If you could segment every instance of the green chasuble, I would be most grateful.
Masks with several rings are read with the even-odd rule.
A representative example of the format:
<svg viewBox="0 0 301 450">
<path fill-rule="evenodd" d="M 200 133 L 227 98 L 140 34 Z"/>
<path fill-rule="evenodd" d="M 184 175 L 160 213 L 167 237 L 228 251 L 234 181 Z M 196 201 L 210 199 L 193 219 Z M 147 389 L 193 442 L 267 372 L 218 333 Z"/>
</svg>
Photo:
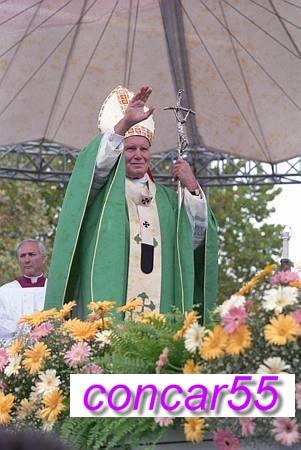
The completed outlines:
<svg viewBox="0 0 301 450">
<path fill-rule="evenodd" d="M 82 317 L 87 313 L 86 305 L 92 301 L 113 300 L 121 307 L 126 301 L 129 248 L 129 226 L 125 188 L 125 166 L 122 154 L 113 168 L 105 185 L 94 196 L 92 186 L 96 159 L 101 137 L 97 136 L 79 155 L 67 189 L 56 233 L 46 292 L 45 309 L 53 307 L 60 308 L 65 301 L 76 300 L 78 305 L 77 314 Z M 198 304 L 203 321 L 207 323 L 215 306 L 217 287 L 217 231 L 214 216 L 208 208 L 208 225 L 204 243 L 194 251 L 193 247 L 191 227 L 184 205 L 178 218 L 178 203 L 177 194 L 164 186 L 156 184 L 156 200 L 159 218 L 162 245 L 161 252 L 162 263 L 160 312 L 167 313 L 175 306 L 183 311 L 190 311 L 194 304 Z"/>
</svg>

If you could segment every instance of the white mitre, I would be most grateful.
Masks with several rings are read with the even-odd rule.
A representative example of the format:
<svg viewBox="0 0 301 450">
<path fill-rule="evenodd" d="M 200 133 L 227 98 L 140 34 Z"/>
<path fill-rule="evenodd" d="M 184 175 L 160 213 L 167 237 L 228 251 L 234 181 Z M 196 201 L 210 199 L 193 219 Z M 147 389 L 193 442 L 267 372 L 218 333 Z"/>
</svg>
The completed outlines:
<svg viewBox="0 0 301 450">
<path fill-rule="evenodd" d="M 122 86 L 117 86 L 106 98 L 100 110 L 98 118 L 98 127 L 101 133 L 112 130 L 117 123 L 122 119 L 128 106 L 129 101 L 135 94 Z M 145 120 L 133 126 L 126 132 L 125 137 L 136 135 L 146 137 L 151 144 L 154 137 L 155 124 L 152 115 Z M 145 105 L 144 110 L 148 112 L 148 108 Z"/>
</svg>

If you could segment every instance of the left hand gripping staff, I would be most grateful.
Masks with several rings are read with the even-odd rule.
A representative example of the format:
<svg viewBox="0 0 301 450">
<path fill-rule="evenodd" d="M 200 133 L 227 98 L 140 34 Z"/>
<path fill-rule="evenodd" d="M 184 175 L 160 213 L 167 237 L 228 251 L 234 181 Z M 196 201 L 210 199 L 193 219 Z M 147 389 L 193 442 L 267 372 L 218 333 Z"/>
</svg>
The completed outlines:
<svg viewBox="0 0 301 450">
<path fill-rule="evenodd" d="M 187 121 L 189 114 L 196 114 L 192 109 L 185 108 L 181 105 L 181 101 L 184 91 L 183 89 L 180 89 L 177 94 L 177 100 L 175 108 L 171 106 L 169 107 L 165 107 L 164 110 L 170 110 L 174 111 L 176 119 L 177 129 L 177 145 L 178 159 L 182 159 L 184 151 L 188 144 L 185 134 L 184 129 L 184 125 Z M 182 199 L 182 188 L 180 180 L 178 180 L 178 200 L 179 212 L 181 207 Z"/>
</svg>

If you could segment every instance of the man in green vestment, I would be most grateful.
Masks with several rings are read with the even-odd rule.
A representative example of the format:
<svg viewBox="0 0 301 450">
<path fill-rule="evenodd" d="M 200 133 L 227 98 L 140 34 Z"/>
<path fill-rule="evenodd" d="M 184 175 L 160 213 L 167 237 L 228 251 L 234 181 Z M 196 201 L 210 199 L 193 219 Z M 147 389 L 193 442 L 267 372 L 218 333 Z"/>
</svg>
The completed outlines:
<svg viewBox="0 0 301 450">
<path fill-rule="evenodd" d="M 52 257 L 46 294 L 45 308 L 60 307 L 63 302 L 76 299 L 78 304 L 77 314 L 82 317 L 87 313 L 86 305 L 92 301 L 115 300 L 120 307 L 133 298 L 142 298 L 144 311 L 157 310 L 165 313 L 176 307 L 183 311 L 191 310 L 197 304 L 204 322 L 208 322 L 215 303 L 217 287 L 217 233 L 215 219 L 207 205 L 205 197 L 187 161 L 179 158 L 174 165 L 173 178 L 180 181 L 184 189 L 180 203 L 175 192 L 153 181 L 149 170 L 150 148 L 154 133 L 153 108 L 147 108 L 146 103 L 151 93 L 150 87 L 144 85 L 134 94 L 120 86 L 111 92 L 102 106 L 99 117 L 100 134 L 80 153 L 67 189 L 57 230 Z"/>
</svg>

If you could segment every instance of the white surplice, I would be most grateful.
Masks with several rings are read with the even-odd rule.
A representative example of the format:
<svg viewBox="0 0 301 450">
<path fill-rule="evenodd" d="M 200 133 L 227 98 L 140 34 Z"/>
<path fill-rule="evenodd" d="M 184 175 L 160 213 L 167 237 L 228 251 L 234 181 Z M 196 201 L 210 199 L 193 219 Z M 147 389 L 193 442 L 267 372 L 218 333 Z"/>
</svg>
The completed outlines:
<svg viewBox="0 0 301 450">
<path fill-rule="evenodd" d="M 47 280 L 43 287 L 29 287 L 23 288 L 17 280 L 15 280 L 0 287 L 0 339 L 8 339 L 12 338 L 18 327 L 18 320 L 24 315 L 32 314 L 33 312 L 41 310 L 44 308 L 44 304 Z"/>
</svg>

